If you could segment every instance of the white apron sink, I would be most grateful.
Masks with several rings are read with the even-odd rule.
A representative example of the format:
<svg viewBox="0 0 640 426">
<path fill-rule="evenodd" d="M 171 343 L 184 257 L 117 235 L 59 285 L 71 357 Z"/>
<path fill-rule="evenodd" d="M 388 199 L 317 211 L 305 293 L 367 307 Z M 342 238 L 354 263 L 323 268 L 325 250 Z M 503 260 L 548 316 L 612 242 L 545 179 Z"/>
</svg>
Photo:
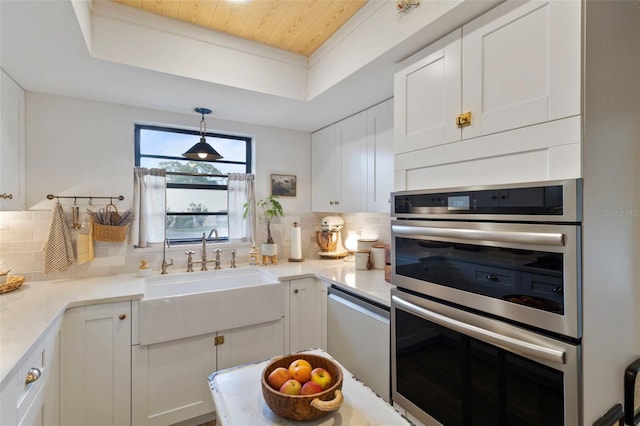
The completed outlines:
<svg viewBox="0 0 640 426">
<path fill-rule="evenodd" d="M 216 332 L 280 319 L 284 313 L 282 284 L 276 279 L 256 269 L 233 269 L 159 276 L 146 278 L 144 296 L 140 303 L 139 328 L 141 345 L 146 345 Z"/>
</svg>

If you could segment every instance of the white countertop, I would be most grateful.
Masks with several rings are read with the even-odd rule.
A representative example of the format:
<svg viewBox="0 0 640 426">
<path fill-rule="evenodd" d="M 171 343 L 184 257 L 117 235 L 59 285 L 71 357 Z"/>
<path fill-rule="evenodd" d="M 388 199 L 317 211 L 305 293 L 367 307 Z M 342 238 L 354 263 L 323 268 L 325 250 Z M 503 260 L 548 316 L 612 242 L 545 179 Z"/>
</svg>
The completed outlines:
<svg viewBox="0 0 640 426">
<path fill-rule="evenodd" d="M 356 380 L 349 371 L 342 366 L 343 374 L 343 384 L 342 389 L 344 400 L 339 409 L 315 420 L 300 422 L 285 419 L 272 412 L 265 402 L 262 394 L 261 381 L 262 372 L 269 360 L 235 367 L 213 373 L 209 378 L 209 382 L 216 409 L 216 415 L 219 426 L 250 425 L 254 426 L 287 425 L 348 425 L 353 426 L 366 425 L 370 426 L 411 425 L 409 421 L 391 406 L 361 382 Z M 317 348 L 308 352 L 330 357 L 331 355 Z"/>
<path fill-rule="evenodd" d="M 77 306 L 142 299 L 144 291 L 144 278 L 140 278 L 134 273 L 103 277 L 27 282 L 18 290 L 0 295 L 0 384 L 11 374 L 26 354 L 50 328 L 60 321 L 66 309 Z M 270 273 L 282 281 L 307 277 L 314 277 L 331 282 L 384 305 L 390 306 L 390 290 L 394 286 L 384 281 L 384 270 L 355 270 L 354 263 L 342 260 L 310 260 L 302 262 L 281 262 L 277 265 L 259 266 L 260 269 Z M 187 274 L 182 270 L 169 268 L 169 275 Z M 246 264 L 237 269 L 250 268 Z"/>
</svg>

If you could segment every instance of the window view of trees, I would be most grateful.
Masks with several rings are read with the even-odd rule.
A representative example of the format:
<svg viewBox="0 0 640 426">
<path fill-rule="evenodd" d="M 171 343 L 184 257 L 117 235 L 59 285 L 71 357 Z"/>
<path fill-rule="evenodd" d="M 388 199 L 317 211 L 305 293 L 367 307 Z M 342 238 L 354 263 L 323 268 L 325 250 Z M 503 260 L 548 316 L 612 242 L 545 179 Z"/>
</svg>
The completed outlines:
<svg viewBox="0 0 640 426">
<path fill-rule="evenodd" d="M 216 146 L 223 158 L 214 162 L 188 160 L 181 155 L 192 146 L 200 132 L 181 129 L 142 125 L 136 125 L 136 166 L 162 168 L 167 171 L 167 194 L 166 235 L 171 243 L 199 241 L 204 233 L 207 238 L 228 239 L 227 198 L 227 174 L 231 172 L 242 173 L 250 172 L 251 159 L 250 138 L 246 137 L 207 133 L 208 140 Z"/>
</svg>

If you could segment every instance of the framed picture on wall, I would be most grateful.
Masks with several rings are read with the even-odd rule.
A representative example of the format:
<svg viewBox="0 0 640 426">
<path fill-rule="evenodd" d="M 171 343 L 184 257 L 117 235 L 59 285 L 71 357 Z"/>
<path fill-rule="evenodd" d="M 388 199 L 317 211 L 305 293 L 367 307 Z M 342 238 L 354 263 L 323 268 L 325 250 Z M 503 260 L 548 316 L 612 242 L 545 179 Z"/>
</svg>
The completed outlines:
<svg viewBox="0 0 640 426">
<path fill-rule="evenodd" d="M 275 196 L 290 197 L 297 197 L 297 177 L 294 175 L 271 174 L 271 195 Z"/>
</svg>

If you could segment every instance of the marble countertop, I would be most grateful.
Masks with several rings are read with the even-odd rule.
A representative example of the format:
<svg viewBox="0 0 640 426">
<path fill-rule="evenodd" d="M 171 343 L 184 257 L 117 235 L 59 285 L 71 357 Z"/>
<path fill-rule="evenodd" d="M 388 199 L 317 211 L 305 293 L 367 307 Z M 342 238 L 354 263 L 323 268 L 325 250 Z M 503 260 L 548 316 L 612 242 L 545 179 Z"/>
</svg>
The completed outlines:
<svg viewBox="0 0 640 426">
<path fill-rule="evenodd" d="M 342 366 L 343 374 L 343 384 L 342 389 L 344 400 L 339 409 L 315 420 L 301 422 L 285 419 L 275 414 L 266 404 L 263 398 L 260 377 L 269 360 L 259 362 L 230 368 L 213 373 L 209 378 L 209 382 L 216 409 L 217 419 L 219 426 L 250 425 L 258 426 L 283 425 L 365 425 L 369 426 L 404 425 L 412 424 L 389 404 L 377 395 L 368 387 L 353 377 L 351 373 Z M 331 358 L 329 354 L 319 349 L 315 349 L 308 352 Z"/>
<path fill-rule="evenodd" d="M 31 282 L 26 282 L 19 290 L 0 295 L 0 384 L 13 373 L 24 356 L 54 326 L 59 323 L 66 309 L 78 306 L 141 299 L 144 293 L 144 278 L 140 278 L 134 273 L 111 276 Z M 258 268 L 273 275 L 282 281 L 308 277 L 315 277 L 332 283 L 387 306 L 390 306 L 390 291 L 394 286 L 384 281 L 384 270 L 355 270 L 354 263 L 343 260 L 310 260 L 302 262 L 282 262 L 278 265 L 260 266 Z M 169 269 L 169 275 L 179 275 L 187 273 L 181 270 Z M 246 265 L 240 265 L 238 269 L 251 267 Z"/>
</svg>

